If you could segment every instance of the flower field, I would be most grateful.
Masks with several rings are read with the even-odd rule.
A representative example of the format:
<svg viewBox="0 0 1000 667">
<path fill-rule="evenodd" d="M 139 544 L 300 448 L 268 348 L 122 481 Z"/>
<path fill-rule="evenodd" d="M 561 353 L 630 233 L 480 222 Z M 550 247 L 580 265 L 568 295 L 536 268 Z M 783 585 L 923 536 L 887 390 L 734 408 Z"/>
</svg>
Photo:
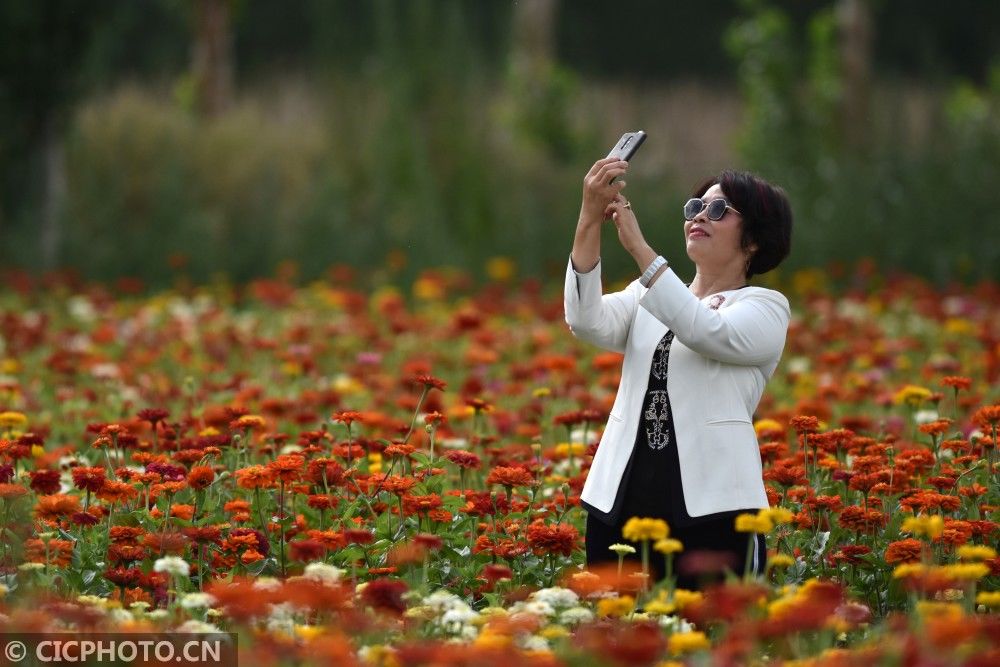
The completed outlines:
<svg viewBox="0 0 1000 667">
<path fill-rule="evenodd" d="M 240 289 L 219 285 L 140 297 L 102 287 L 5 288 L 0 302 L 0 631 L 237 631 L 241 664 L 434 665 L 778 664 L 793 665 L 1000 665 L 1000 496 L 996 444 L 1000 413 L 1000 287 L 936 289 L 912 277 L 881 278 L 862 272 L 836 294 L 816 271 L 798 273 L 781 286 L 794 306 L 785 354 L 755 416 L 771 510 L 737 518 L 741 530 L 767 532 L 767 573 L 691 591 L 643 575 L 650 558 L 703 573 L 718 565 L 710 558 L 689 558 L 661 521 L 635 522 L 617 551 L 635 557 L 590 572 L 583 568 L 584 514 L 577 501 L 618 383 L 621 357 L 576 342 L 563 322 L 561 284 L 514 283 L 500 270 L 494 282 L 477 288 L 460 272 L 427 271 L 405 292 L 388 286 L 365 290 L 346 270 L 305 287 L 264 279 Z"/>
</svg>

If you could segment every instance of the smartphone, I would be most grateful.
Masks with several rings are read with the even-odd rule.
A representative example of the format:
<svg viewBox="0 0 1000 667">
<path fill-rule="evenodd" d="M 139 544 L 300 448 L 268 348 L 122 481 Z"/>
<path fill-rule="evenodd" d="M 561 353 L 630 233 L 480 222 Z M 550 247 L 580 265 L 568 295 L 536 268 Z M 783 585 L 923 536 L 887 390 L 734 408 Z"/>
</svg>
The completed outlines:
<svg viewBox="0 0 1000 667">
<path fill-rule="evenodd" d="M 615 157 L 621 160 L 628 161 L 633 157 L 646 138 L 646 133 L 641 130 L 633 132 L 626 132 L 611 150 L 608 155 L 608 158 Z"/>
</svg>

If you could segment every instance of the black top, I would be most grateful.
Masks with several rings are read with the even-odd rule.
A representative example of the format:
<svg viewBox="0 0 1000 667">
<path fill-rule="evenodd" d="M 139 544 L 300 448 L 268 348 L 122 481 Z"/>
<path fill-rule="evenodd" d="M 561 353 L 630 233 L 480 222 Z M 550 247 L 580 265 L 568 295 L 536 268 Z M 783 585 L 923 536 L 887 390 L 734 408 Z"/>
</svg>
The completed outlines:
<svg viewBox="0 0 1000 667">
<path fill-rule="evenodd" d="M 654 352 L 639 425 L 632 453 L 621 480 L 613 507 L 609 512 L 603 512 L 581 500 L 581 505 L 593 516 L 610 525 L 622 524 L 633 516 L 662 518 L 672 527 L 684 527 L 735 516 L 745 512 L 756 513 L 756 509 L 738 510 L 715 513 L 697 517 L 690 517 L 684 500 L 676 438 L 667 388 L 667 373 L 669 354 L 674 335 L 673 331 L 668 331 L 659 342 Z"/>
</svg>

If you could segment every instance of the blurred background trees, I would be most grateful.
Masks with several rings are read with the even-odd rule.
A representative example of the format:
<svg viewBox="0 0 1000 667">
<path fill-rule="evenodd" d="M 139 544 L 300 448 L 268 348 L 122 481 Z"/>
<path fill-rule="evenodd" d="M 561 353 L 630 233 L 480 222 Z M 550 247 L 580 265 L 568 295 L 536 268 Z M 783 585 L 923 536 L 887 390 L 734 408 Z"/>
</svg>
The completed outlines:
<svg viewBox="0 0 1000 667">
<path fill-rule="evenodd" d="M 442 263 L 480 272 L 487 259 L 501 254 L 514 258 L 523 274 L 549 277 L 563 270 L 575 223 L 582 175 L 624 130 L 644 128 L 651 136 L 635 163 L 628 190 L 652 243 L 683 266 L 679 208 L 695 181 L 726 166 L 750 168 L 787 187 L 798 219 L 790 267 L 850 265 L 863 257 L 939 281 L 1000 278 L 996 183 L 1000 182 L 1000 44 L 1000 4 L 973 0 L 937 3 L 926 0 L 705 0 L 695 3 L 504 0 L 301 0 L 291 3 L 257 0 L 41 0 L 0 6 L 4 38 L 0 52 L 0 263 L 36 273 L 67 266 L 99 280 L 132 275 L 162 285 L 181 273 L 200 281 L 221 273 L 239 280 L 273 273 L 284 260 L 293 260 L 302 278 L 320 276 L 331 264 L 348 263 L 400 280 Z M 624 277 L 634 273 L 625 256 L 607 249 L 608 270 Z"/>
</svg>

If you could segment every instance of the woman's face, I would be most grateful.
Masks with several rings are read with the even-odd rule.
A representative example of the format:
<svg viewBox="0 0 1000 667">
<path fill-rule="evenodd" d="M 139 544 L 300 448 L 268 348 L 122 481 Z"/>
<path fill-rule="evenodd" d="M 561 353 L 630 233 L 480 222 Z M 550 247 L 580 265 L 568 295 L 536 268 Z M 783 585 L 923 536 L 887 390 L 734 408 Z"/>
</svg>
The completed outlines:
<svg viewBox="0 0 1000 667">
<path fill-rule="evenodd" d="M 727 271 L 732 264 L 744 268 L 748 256 L 740 246 L 742 217 L 731 208 L 727 208 L 722 218 L 716 221 L 708 220 L 707 207 L 693 219 L 685 221 L 684 226 L 687 253 L 700 270 L 707 270 L 713 272 Z M 720 185 L 714 184 L 700 197 L 706 204 L 712 200 L 725 197 Z"/>
</svg>

